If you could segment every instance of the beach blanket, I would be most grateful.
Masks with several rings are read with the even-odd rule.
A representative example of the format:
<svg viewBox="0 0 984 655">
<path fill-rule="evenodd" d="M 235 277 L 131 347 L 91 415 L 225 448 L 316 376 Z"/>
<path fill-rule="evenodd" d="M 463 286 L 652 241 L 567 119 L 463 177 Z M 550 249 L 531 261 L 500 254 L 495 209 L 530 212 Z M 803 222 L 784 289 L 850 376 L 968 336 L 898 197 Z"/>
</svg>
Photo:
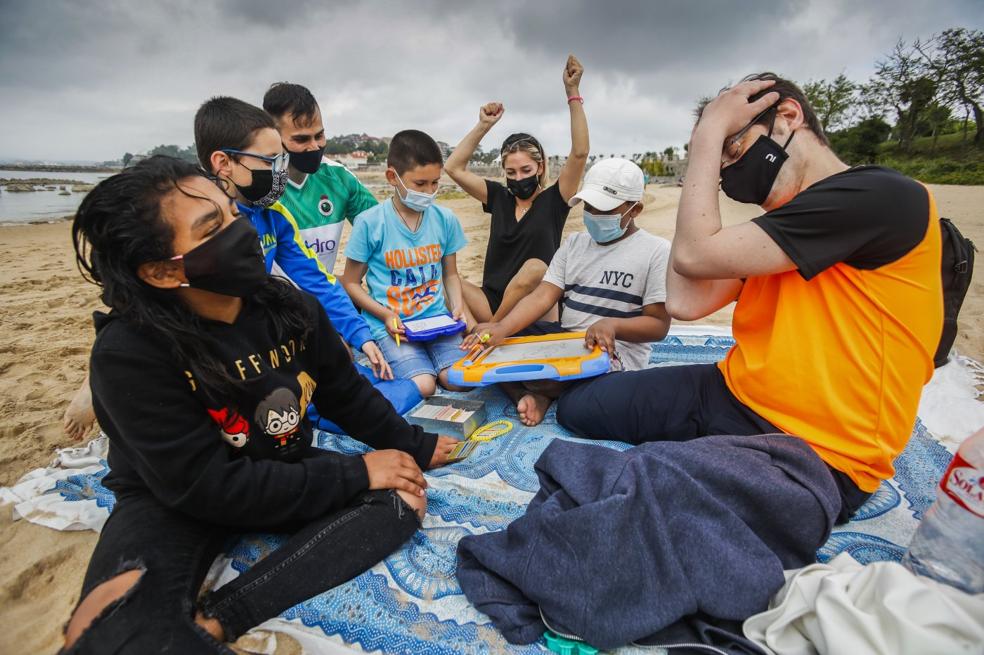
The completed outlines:
<svg viewBox="0 0 984 655">
<path fill-rule="evenodd" d="M 278 643 L 293 642 L 307 652 L 330 653 L 382 651 L 388 653 L 544 653 L 542 643 L 524 647 L 509 646 L 485 616 L 468 604 L 455 578 L 456 543 L 465 535 L 500 530 L 522 514 L 538 487 L 532 465 L 553 439 L 577 440 L 558 425 L 552 408 L 541 425 L 530 429 L 519 423 L 514 406 L 496 388 L 485 388 L 458 395 L 486 401 L 488 419 L 509 418 L 516 427 L 503 437 L 481 444 L 467 460 L 429 472 L 428 509 L 422 527 L 405 546 L 356 579 L 300 604 L 249 632 L 236 645 L 246 652 L 274 653 Z M 849 524 L 838 526 L 817 555 L 822 563 L 845 551 L 859 562 L 899 561 L 921 517 L 933 501 L 935 484 L 951 459 L 951 453 L 919 419 L 906 449 L 896 462 L 896 476 L 883 484 Z M 99 482 L 106 473 L 104 437 L 84 447 L 62 451 L 51 467 L 30 473 L 12 487 L 0 489 L 0 501 L 13 502 L 15 516 L 57 529 L 99 529 L 113 506 L 114 498 Z M 675 329 L 666 340 L 652 346 L 651 365 L 705 363 L 719 360 L 733 343 L 727 331 L 704 328 Z M 213 566 L 206 583 L 215 587 L 231 579 L 283 542 L 279 535 L 253 534 L 232 542 Z M 317 430 L 318 446 L 350 453 L 365 452 L 366 446 L 348 437 Z M 620 451 L 630 447 L 622 442 L 592 442 Z M 935 408 L 948 396 L 945 388 L 937 396 Z M 962 388 L 957 396 L 975 393 L 972 389 Z M 617 651 L 622 655 L 636 652 L 628 648 Z M 956 360 L 947 366 L 967 367 Z"/>
</svg>

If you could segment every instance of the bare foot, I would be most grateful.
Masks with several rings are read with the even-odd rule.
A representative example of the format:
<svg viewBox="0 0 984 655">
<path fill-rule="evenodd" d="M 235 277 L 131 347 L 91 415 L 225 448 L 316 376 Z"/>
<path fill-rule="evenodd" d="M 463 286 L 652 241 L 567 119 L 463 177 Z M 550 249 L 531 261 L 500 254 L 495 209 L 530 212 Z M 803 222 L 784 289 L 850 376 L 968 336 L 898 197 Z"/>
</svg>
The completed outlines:
<svg viewBox="0 0 984 655">
<path fill-rule="evenodd" d="M 79 388 L 65 412 L 63 419 L 63 428 L 66 435 L 76 441 L 81 440 L 91 429 L 96 419 L 93 409 L 91 392 L 88 375 Z"/>
<path fill-rule="evenodd" d="M 217 641 L 221 643 L 225 643 L 225 635 L 224 630 L 218 620 L 214 618 L 206 618 L 201 612 L 197 612 L 195 618 L 195 622 Z"/>
<path fill-rule="evenodd" d="M 543 419 L 551 403 L 551 399 L 543 395 L 535 393 L 528 393 L 521 398 L 517 404 L 517 408 L 520 419 L 525 426 L 534 426 L 539 424 Z"/>
</svg>

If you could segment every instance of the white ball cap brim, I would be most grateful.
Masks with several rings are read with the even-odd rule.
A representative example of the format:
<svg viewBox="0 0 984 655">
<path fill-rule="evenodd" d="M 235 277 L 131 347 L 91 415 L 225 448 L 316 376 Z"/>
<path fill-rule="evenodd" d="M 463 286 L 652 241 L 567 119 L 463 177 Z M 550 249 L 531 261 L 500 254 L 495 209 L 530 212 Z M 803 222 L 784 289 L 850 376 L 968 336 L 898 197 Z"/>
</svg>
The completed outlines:
<svg viewBox="0 0 984 655">
<path fill-rule="evenodd" d="M 622 158 L 601 159 L 587 171 L 581 190 L 570 199 L 569 205 L 573 207 L 580 202 L 584 202 L 601 211 L 610 211 L 624 202 L 637 202 L 643 199 L 645 177 L 640 167 L 633 162 Z"/>
<path fill-rule="evenodd" d="M 600 189 L 588 187 L 587 186 L 569 199 L 569 206 L 573 207 L 582 202 L 584 202 L 596 209 L 603 211 L 609 211 L 614 209 L 627 200 L 605 192 Z"/>
</svg>

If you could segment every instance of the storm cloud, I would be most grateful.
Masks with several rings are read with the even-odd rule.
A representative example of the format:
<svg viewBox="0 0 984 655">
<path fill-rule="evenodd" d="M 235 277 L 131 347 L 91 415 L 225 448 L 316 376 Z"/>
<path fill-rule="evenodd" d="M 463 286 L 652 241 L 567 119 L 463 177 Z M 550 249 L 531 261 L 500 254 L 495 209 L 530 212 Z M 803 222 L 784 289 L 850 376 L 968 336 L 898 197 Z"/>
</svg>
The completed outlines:
<svg viewBox="0 0 984 655">
<path fill-rule="evenodd" d="M 949 0 L 928 4 L 914 0 L 851 2 L 845 0 L 705 1 L 628 2 L 587 0 L 477 3 L 431 0 L 399 2 L 228 0 L 173 0 L 150 3 L 112 1 L 0 0 L 0 159 L 105 160 L 165 143 L 190 144 L 193 114 L 200 103 L 213 95 L 233 95 L 258 104 L 269 83 L 286 80 L 306 84 L 319 99 L 329 134 L 364 132 L 382 137 L 412 126 L 453 144 L 474 124 L 480 104 L 493 99 L 506 103 L 506 115 L 482 145 L 493 146 L 510 132 L 524 130 L 538 135 L 549 152 L 563 154 L 569 146 L 566 104 L 560 77 L 566 54 L 575 53 L 586 67 L 582 88 L 594 152 L 620 154 L 682 146 L 689 136 L 694 101 L 753 71 L 772 70 L 799 81 L 832 77 L 842 72 L 859 81 L 870 76 L 876 59 L 889 51 L 900 36 L 909 40 L 954 26 L 984 28 L 979 0 Z"/>
</svg>

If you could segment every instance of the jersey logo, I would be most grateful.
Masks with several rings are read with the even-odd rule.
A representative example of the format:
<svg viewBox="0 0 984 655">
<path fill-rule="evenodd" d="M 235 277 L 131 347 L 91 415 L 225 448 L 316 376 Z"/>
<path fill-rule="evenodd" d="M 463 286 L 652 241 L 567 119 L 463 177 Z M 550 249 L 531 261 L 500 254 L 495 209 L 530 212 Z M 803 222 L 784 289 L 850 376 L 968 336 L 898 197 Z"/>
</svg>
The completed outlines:
<svg viewBox="0 0 984 655">
<path fill-rule="evenodd" d="M 765 156 L 766 160 L 770 162 L 775 163 L 777 159 L 775 155 L 770 153 Z"/>
<path fill-rule="evenodd" d="M 329 199 L 327 195 L 322 195 L 319 201 L 317 206 L 318 210 L 323 216 L 328 217 L 332 215 L 334 210 L 334 206 L 330 199 Z"/>
</svg>

